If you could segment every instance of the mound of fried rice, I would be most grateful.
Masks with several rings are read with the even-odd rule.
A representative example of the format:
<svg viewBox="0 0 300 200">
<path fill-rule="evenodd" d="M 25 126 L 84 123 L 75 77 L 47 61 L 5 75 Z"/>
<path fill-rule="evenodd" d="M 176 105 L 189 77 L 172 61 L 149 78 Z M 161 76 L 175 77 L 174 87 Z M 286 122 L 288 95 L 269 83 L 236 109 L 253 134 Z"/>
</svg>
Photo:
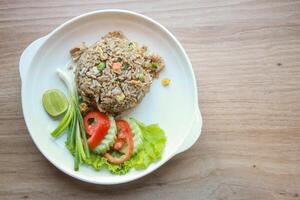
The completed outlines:
<svg viewBox="0 0 300 200">
<path fill-rule="evenodd" d="M 154 78 L 158 77 L 159 73 L 164 67 L 164 62 L 161 57 L 156 54 L 149 52 L 146 46 L 139 47 L 136 42 L 130 41 L 119 31 L 110 32 L 104 36 L 97 42 L 89 46 L 84 43 L 70 50 L 70 53 L 76 65 L 76 82 L 78 93 L 89 106 L 94 106 L 103 112 L 115 115 L 138 105 L 149 90 L 152 82 Z"/>
</svg>

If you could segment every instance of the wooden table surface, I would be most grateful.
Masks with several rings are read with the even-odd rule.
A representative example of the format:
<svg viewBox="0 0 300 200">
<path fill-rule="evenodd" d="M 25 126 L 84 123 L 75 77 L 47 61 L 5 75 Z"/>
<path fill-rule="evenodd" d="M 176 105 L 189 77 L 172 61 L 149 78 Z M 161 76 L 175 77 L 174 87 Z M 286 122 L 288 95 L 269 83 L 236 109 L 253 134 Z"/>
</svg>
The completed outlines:
<svg viewBox="0 0 300 200">
<path fill-rule="evenodd" d="M 41 199 L 45 200 L 60 199 L 118 199 L 126 200 L 133 199 L 238 199 L 260 200 L 275 199 L 300 199 L 300 1 L 284 0 L 230 0 L 216 1 L 206 0 L 160 1 L 156 0 L 146 1 L 129 0 L 107 1 L 70 1 L 64 0 L 42 1 L 0 0 L 0 7 L 0 172 L 0 199 Z M 34 40 L 48 33 L 60 24 L 73 17 L 93 10 L 115 8 L 132 10 L 146 15 L 160 22 L 176 36 L 185 48 L 192 62 L 198 83 L 199 103 L 204 120 L 204 124 L 201 137 L 191 149 L 177 156 L 153 173 L 137 181 L 127 184 L 112 186 L 102 186 L 89 184 L 78 181 L 62 173 L 46 160 L 34 145 L 26 129 L 22 113 L 20 90 L 21 86 L 18 70 L 19 57 L 26 46 Z"/>
</svg>

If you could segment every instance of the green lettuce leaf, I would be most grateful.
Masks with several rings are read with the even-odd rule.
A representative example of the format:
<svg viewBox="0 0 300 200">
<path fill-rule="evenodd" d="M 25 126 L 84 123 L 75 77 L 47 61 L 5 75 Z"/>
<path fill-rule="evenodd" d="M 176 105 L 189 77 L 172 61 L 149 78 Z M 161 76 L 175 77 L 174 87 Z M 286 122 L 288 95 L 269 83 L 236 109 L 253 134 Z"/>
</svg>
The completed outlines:
<svg viewBox="0 0 300 200">
<path fill-rule="evenodd" d="M 140 128 L 141 127 L 143 135 L 143 146 L 139 152 L 130 159 L 131 164 L 133 168 L 138 169 L 143 169 L 147 168 L 150 164 L 160 159 L 164 149 L 166 141 L 166 138 L 163 130 L 157 125 L 156 124 L 152 125 L 146 126 L 143 124 L 139 123 Z"/>
<path fill-rule="evenodd" d="M 106 166 L 109 171 L 114 174 L 118 174 L 120 175 L 125 174 L 130 171 L 132 167 L 130 161 L 127 161 L 121 164 L 115 165 L 117 164 L 112 164 L 106 161 Z"/>
<path fill-rule="evenodd" d="M 93 153 L 91 153 L 89 159 L 88 157 L 85 161 L 85 163 L 88 165 L 92 166 L 95 170 L 99 171 L 100 169 L 106 165 L 107 161 L 104 157 L 98 155 Z"/>
</svg>

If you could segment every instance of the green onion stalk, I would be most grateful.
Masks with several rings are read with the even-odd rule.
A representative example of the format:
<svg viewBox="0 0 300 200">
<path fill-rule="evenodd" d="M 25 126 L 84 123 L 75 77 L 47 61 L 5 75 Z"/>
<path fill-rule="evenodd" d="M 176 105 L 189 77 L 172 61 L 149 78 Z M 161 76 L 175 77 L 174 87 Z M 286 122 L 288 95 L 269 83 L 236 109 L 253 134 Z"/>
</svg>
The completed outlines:
<svg viewBox="0 0 300 200">
<path fill-rule="evenodd" d="M 66 113 L 57 127 L 52 131 L 51 135 L 56 138 L 59 137 L 68 127 L 68 134 L 66 142 L 66 145 L 70 151 L 75 157 L 74 166 L 74 170 L 78 171 L 79 167 L 79 163 L 83 163 L 86 159 L 90 157 L 90 154 L 86 134 L 84 127 L 83 120 L 79 107 L 79 101 L 75 84 L 75 82 L 66 71 L 61 69 L 57 69 L 58 76 L 63 80 L 68 89 L 69 95 L 70 96 L 68 109 L 67 109 Z"/>
</svg>

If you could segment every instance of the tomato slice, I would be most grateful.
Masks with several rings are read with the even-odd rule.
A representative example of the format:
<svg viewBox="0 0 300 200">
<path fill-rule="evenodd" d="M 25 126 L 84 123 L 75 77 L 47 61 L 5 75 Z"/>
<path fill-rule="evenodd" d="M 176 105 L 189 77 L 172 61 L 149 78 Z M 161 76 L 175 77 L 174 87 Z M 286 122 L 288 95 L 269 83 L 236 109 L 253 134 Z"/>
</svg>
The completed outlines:
<svg viewBox="0 0 300 200">
<path fill-rule="evenodd" d="M 98 111 L 90 111 L 85 115 L 83 120 L 86 133 L 90 136 L 88 139 L 88 145 L 90 150 L 94 149 L 102 140 L 107 133 L 110 127 L 110 121 L 108 116 Z"/>
<path fill-rule="evenodd" d="M 120 151 L 124 145 L 125 141 L 119 138 L 117 138 L 116 141 L 113 146 L 113 149 Z"/>
<path fill-rule="evenodd" d="M 95 130 L 99 129 L 101 124 L 100 125 L 99 120 L 101 117 L 99 113 L 95 111 L 90 111 L 92 112 L 89 112 L 85 115 L 83 121 L 84 119 L 84 125 L 86 133 L 90 136 L 95 132 Z"/>
<path fill-rule="evenodd" d="M 126 141 L 128 147 L 126 153 L 120 157 L 114 157 L 108 152 L 104 154 L 104 157 L 107 158 L 108 161 L 115 164 L 120 164 L 130 159 L 131 155 L 133 151 L 134 146 L 133 139 L 130 127 L 127 121 L 123 120 L 116 120 L 116 123 L 118 131 L 118 135 L 117 142 L 118 142 L 122 141 L 122 138 L 125 137 L 123 140 L 124 141 Z M 116 142 L 115 145 L 117 145 L 117 149 L 119 147 Z M 121 149 L 123 145 L 124 144 L 121 145 Z M 120 135 L 121 137 L 121 138 L 119 137 Z"/>
</svg>

